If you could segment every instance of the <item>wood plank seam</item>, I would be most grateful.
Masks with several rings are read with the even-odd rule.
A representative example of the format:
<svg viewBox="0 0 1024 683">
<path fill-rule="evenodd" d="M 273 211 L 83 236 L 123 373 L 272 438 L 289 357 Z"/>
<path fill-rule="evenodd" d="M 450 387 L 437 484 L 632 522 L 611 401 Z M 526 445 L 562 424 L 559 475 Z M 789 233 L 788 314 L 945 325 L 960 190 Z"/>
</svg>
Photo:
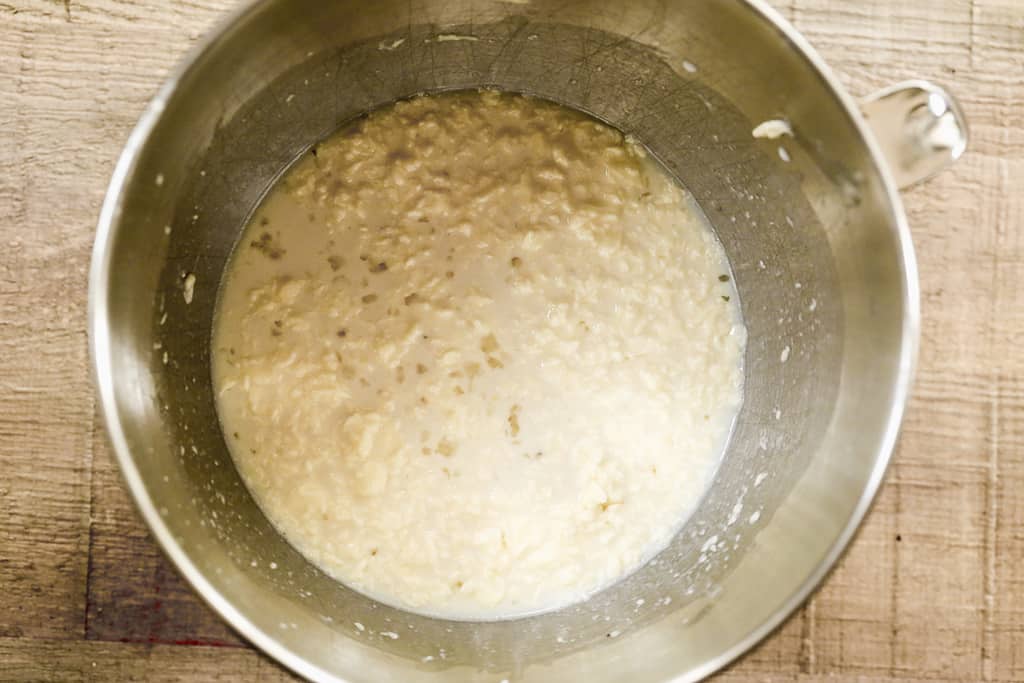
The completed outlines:
<svg viewBox="0 0 1024 683">
<path fill-rule="evenodd" d="M 984 595 L 982 609 L 983 626 L 981 656 L 982 678 L 985 682 L 993 679 L 992 653 L 994 637 L 993 610 L 995 605 L 996 570 L 998 503 L 999 420 L 1000 401 L 999 396 L 1000 379 L 997 373 L 995 378 L 996 386 L 990 400 L 990 430 L 989 465 L 985 491 L 987 516 L 984 540 L 985 556 Z"/>
<path fill-rule="evenodd" d="M 798 659 L 800 673 L 808 674 L 815 673 L 815 650 L 814 645 L 815 633 L 816 607 L 815 596 L 812 594 L 801 613 L 801 638 Z"/>
<path fill-rule="evenodd" d="M 998 581 L 998 572 L 999 492 L 1001 395 L 1003 388 L 1003 372 L 996 372 L 990 401 L 989 468 L 986 490 L 986 502 L 987 516 L 984 542 L 986 555 L 985 560 L 984 592 L 982 608 L 983 612 L 982 649 L 981 657 L 983 681 L 991 681 L 994 676 L 994 661 L 993 654 L 995 637 L 994 612 Z M 998 292 L 1002 250 L 998 242 L 1008 223 L 1005 205 L 1000 207 L 995 225 L 997 244 L 992 253 L 991 291 Z M 1011 191 L 1009 162 L 1005 157 L 997 160 L 999 196 L 1005 196 Z M 990 317 L 996 320 L 1000 312 L 999 297 L 993 296 L 990 302 Z M 990 330 L 990 342 L 995 349 L 999 344 L 994 326 Z M 1005 128 L 999 134 L 1005 145 L 1009 144 L 1009 131 Z M 998 107 L 1005 112 L 1007 106 L 1004 100 Z M 977 8 L 972 1 L 972 10 Z"/>
<path fill-rule="evenodd" d="M 95 538 L 93 514 L 94 514 L 94 497 L 92 487 L 92 479 L 93 477 L 92 468 L 90 468 L 90 496 L 89 509 L 88 540 L 87 545 L 88 549 L 88 553 L 85 584 L 85 606 L 83 618 L 83 633 L 86 640 L 90 639 L 89 621 L 91 608 L 92 608 L 91 599 L 94 565 L 94 542 Z"/>
<path fill-rule="evenodd" d="M 899 604 L 898 597 L 900 593 L 900 550 L 901 536 L 897 533 L 892 541 L 893 547 L 891 574 L 890 578 L 891 590 L 889 602 L 890 646 L 888 668 L 888 677 L 894 677 L 898 668 L 897 658 L 899 637 Z M 894 506 L 893 518 L 898 526 L 903 513 L 899 458 L 901 450 L 897 447 L 888 470 L 885 486 L 890 488 Z"/>
</svg>

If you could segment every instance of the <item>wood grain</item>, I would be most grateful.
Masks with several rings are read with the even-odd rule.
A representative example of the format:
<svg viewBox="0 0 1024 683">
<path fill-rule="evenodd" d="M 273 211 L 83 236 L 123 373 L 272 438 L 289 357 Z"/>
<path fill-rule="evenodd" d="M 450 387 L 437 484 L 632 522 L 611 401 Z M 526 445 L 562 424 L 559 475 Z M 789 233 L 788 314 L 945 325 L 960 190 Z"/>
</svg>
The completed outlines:
<svg viewBox="0 0 1024 683">
<path fill-rule="evenodd" d="M 247 648 L 225 648 L 198 646 L 149 645 L 103 642 L 0 638 L 0 682 L 28 681 L 61 683 L 83 681 L 142 681 L 148 683 L 207 681 L 244 681 L 248 683 L 269 683 L 295 679 L 266 658 Z"/>
<path fill-rule="evenodd" d="M 854 94 L 911 77 L 932 78 L 960 95 L 973 129 L 970 152 L 952 170 L 904 195 L 920 265 L 923 323 L 919 374 L 896 457 L 881 496 L 853 546 L 820 591 L 765 643 L 717 678 L 724 683 L 840 681 L 882 683 L 1024 680 L 1024 353 L 1024 94 L 1024 5 L 1018 0 L 939 0 L 914 3 L 896 0 L 779 0 L 775 6 L 812 41 Z M 144 104 L 186 49 L 234 3 L 223 0 L 146 3 L 135 0 L 0 0 L 0 481 L 0 680 L 259 680 L 288 680 L 288 674 L 244 644 L 190 592 L 149 539 L 119 480 L 95 416 L 84 329 L 87 264 L 98 207 L 117 153 Z"/>
<path fill-rule="evenodd" d="M 135 511 L 108 446 L 101 434 L 95 445 L 92 488 L 93 514 L 90 542 L 90 565 L 85 618 L 85 639 L 153 644 L 203 645 L 225 647 L 245 647 L 243 641 L 213 612 L 202 603 L 160 550 L 149 538 L 145 525 Z"/>
</svg>

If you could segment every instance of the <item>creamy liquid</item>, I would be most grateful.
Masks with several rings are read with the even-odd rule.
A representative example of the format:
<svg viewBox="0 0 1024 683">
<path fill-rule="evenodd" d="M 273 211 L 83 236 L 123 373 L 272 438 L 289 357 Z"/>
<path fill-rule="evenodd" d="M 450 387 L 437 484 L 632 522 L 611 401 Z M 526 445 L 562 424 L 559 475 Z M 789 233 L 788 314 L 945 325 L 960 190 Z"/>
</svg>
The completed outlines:
<svg viewBox="0 0 1024 683">
<path fill-rule="evenodd" d="M 340 581 L 387 604 L 448 618 L 503 618 L 560 607 L 585 597 L 630 573 L 666 546 L 708 487 L 741 400 L 744 331 L 723 251 L 682 190 L 621 133 L 580 114 L 536 99 L 486 92 L 419 97 L 379 111 L 322 143 L 293 167 L 257 210 L 237 249 L 222 287 L 214 341 L 214 376 L 220 416 L 238 470 L 269 518 L 299 551 Z"/>
</svg>

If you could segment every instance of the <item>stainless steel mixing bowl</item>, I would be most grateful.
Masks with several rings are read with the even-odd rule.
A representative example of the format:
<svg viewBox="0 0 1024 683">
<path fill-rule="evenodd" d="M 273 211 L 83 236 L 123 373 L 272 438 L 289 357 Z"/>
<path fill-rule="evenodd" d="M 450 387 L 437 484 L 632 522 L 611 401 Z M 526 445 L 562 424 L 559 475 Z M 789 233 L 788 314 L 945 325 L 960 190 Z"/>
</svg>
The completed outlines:
<svg viewBox="0 0 1024 683">
<path fill-rule="evenodd" d="M 101 406 L 124 477 L 154 535 L 196 590 L 241 634 L 291 669 L 311 679 L 357 681 L 653 681 L 698 679 L 737 657 L 783 620 L 821 580 L 851 538 L 880 483 L 895 441 L 912 374 L 918 333 L 918 285 L 910 238 L 896 188 L 927 176 L 963 152 L 966 130 L 955 101 L 928 83 L 905 83 L 859 103 L 850 98 L 801 37 L 761 1 L 554 0 L 262 0 L 237 12 L 174 74 L 145 112 L 118 163 L 100 219 L 90 284 L 90 335 Z M 365 111 L 413 93 L 481 86 L 531 93 L 589 112 L 642 141 L 697 198 L 729 254 L 749 331 L 745 403 L 714 487 L 670 547 L 640 571 L 583 604 L 540 616 L 498 623 L 458 623 L 423 617 L 382 606 L 330 580 L 283 541 L 254 503 L 232 465 L 215 413 L 210 374 L 210 332 L 218 281 L 245 218 L 272 181 L 310 145 Z M 758 123 L 782 118 L 794 134 L 772 139 L 751 135 Z"/>
</svg>

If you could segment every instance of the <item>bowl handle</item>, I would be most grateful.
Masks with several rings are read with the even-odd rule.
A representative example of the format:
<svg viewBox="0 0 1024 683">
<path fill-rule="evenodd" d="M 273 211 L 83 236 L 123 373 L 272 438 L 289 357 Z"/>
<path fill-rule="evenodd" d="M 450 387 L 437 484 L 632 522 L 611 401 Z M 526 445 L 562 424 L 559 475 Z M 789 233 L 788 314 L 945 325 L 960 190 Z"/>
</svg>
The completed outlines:
<svg viewBox="0 0 1024 683">
<path fill-rule="evenodd" d="M 926 180 L 956 161 L 964 153 L 968 139 L 968 126 L 961 107 L 956 98 L 943 88 L 925 80 L 912 80 L 899 83 L 876 92 L 861 100 L 860 107 L 889 165 L 897 185 L 902 189 Z"/>
</svg>

